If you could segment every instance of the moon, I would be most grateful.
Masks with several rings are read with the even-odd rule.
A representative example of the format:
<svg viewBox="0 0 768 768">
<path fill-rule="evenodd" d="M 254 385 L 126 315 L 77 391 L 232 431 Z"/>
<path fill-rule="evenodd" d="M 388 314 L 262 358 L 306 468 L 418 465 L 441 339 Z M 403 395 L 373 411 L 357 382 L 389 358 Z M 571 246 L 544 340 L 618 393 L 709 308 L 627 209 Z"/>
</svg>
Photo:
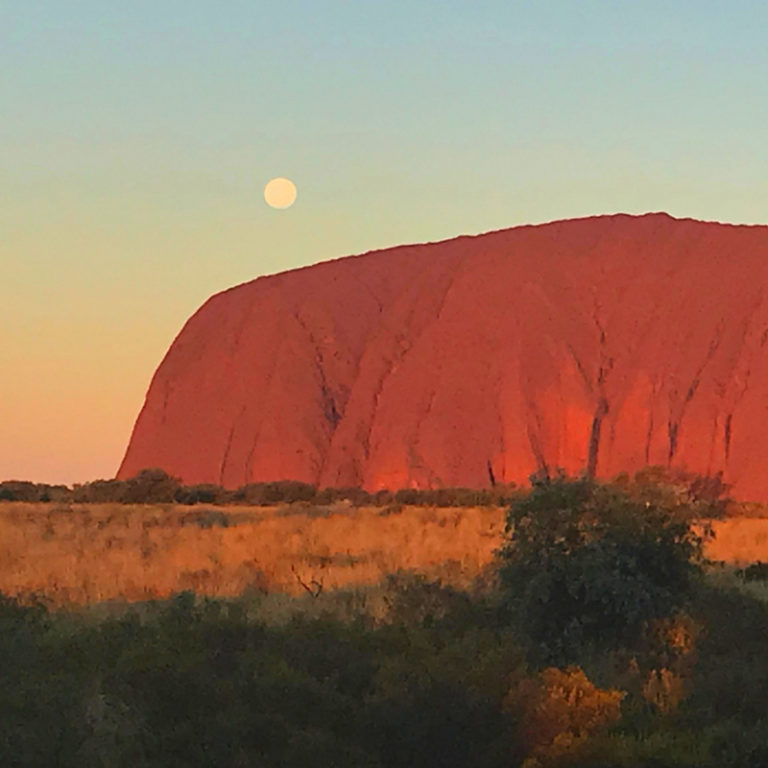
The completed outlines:
<svg viewBox="0 0 768 768">
<path fill-rule="evenodd" d="M 264 191 L 264 198 L 268 205 L 274 208 L 281 209 L 289 208 L 295 201 L 297 196 L 297 190 L 295 185 L 291 180 L 282 177 L 278 177 L 270 180 L 266 185 Z"/>
</svg>

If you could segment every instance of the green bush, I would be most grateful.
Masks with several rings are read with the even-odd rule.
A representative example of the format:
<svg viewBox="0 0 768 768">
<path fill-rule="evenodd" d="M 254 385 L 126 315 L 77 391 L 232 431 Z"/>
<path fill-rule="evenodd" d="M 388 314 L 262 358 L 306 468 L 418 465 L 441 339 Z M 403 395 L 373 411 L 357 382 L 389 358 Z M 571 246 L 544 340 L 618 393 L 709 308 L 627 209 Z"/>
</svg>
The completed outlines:
<svg viewBox="0 0 768 768">
<path fill-rule="evenodd" d="M 672 615 L 688 600 L 700 570 L 702 542 L 682 510 L 634 498 L 617 486 L 599 483 L 589 478 L 570 479 L 562 476 L 551 479 L 534 479 L 531 493 L 515 501 L 508 511 L 505 543 L 499 551 L 499 574 L 508 611 L 527 630 L 534 653 L 549 663 L 566 664 L 578 660 L 587 649 L 602 651 L 635 644 L 653 620 Z"/>
<path fill-rule="evenodd" d="M 0 600 L 0 646 L 4 661 L 0 674 L 0 764 L 18 766 L 172 766 L 199 767 L 252 765 L 297 768 L 308 765 L 383 768 L 464 768 L 498 768 L 508 765 L 514 744 L 513 727 L 502 706 L 509 678 L 520 675 L 521 657 L 505 634 L 453 621 L 443 612 L 439 621 L 376 624 L 362 614 L 345 623 L 328 617 L 296 617 L 284 624 L 268 625 L 245 610 L 241 602 L 205 601 L 187 593 L 98 623 L 80 615 L 49 615 L 40 607 L 26 608 L 6 599 Z"/>
</svg>

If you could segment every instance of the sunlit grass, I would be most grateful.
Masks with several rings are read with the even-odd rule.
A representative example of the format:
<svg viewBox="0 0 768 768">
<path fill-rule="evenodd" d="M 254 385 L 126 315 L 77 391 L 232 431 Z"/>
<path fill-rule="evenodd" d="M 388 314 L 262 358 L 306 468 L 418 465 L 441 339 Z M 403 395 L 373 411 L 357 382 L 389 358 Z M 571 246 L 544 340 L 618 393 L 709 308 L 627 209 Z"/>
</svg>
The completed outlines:
<svg viewBox="0 0 768 768">
<path fill-rule="evenodd" d="M 248 592 L 316 596 L 334 589 L 378 584 L 389 574 L 404 570 L 415 571 L 457 586 L 467 586 L 484 570 L 500 540 L 504 514 L 502 509 L 474 508 L 403 508 L 355 507 L 342 503 L 326 507 L 296 504 L 289 507 L 187 507 L 171 505 L 67 504 L 0 503 L 0 591 L 14 595 L 41 594 L 55 604 L 81 604 L 114 600 L 142 601 L 164 597 L 183 590 L 224 597 Z"/>
<path fill-rule="evenodd" d="M 134 602 L 162 598 L 185 589 L 220 598 L 244 593 L 300 596 L 321 605 L 323 595 L 333 590 L 370 587 L 399 571 L 414 571 L 464 589 L 488 569 L 503 534 L 504 508 L 355 507 L 344 501 L 327 506 L 300 503 L 270 507 L 92 504 L 38 504 L 0 502 L 0 591 L 14 595 L 39 594 L 55 605 L 101 603 L 113 600 Z M 710 558 L 739 566 L 768 559 L 768 518 L 740 517 L 712 522 L 715 535 L 705 551 Z M 741 586 L 762 594 L 760 582 Z"/>
</svg>

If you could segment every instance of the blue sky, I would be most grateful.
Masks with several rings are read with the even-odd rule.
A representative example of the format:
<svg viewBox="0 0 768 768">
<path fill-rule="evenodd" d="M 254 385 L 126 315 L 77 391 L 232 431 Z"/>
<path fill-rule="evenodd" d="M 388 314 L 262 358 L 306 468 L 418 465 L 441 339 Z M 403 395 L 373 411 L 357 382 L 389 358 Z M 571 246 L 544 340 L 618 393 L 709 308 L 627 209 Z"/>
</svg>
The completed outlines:
<svg viewBox="0 0 768 768">
<path fill-rule="evenodd" d="M 263 274 L 398 243 L 441 239 L 532 222 L 619 211 L 665 210 L 674 215 L 747 223 L 768 221 L 768 54 L 768 7 L 759 2 L 479 2 L 299 2 L 135 0 L 0 0 L 0 278 L 8 294 L 0 310 L 0 368 L 19 371 L 19 379 L 0 384 L 0 401 L 11 404 L 0 438 L 0 475 L 70 480 L 113 474 L 151 374 L 183 322 L 210 293 Z M 293 178 L 299 189 L 298 203 L 284 212 L 266 208 L 261 196 L 265 182 L 277 175 Z M 70 445 L 79 424 L 78 448 Z"/>
</svg>

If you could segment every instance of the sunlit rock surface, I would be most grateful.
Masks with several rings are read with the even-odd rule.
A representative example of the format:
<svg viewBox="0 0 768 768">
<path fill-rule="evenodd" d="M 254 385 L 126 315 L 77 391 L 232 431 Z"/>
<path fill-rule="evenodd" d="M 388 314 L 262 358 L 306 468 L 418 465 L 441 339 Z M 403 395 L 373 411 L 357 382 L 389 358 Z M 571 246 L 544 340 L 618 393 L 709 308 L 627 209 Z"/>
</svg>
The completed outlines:
<svg viewBox="0 0 768 768">
<path fill-rule="evenodd" d="M 680 466 L 701 473 L 723 472 L 738 498 L 768 501 L 768 301 L 768 227 L 720 225 L 653 214 L 639 217 L 615 215 L 523 227 L 431 244 L 397 247 L 259 279 L 213 296 L 188 320 L 154 376 L 118 476 L 127 477 L 148 466 L 160 466 L 188 483 L 213 482 L 232 487 L 251 481 L 293 479 L 334 486 L 361 485 L 368 489 L 441 486 L 487 486 L 492 482 L 524 481 L 536 469 L 592 470 L 603 477 L 653 464 Z"/>
</svg>

